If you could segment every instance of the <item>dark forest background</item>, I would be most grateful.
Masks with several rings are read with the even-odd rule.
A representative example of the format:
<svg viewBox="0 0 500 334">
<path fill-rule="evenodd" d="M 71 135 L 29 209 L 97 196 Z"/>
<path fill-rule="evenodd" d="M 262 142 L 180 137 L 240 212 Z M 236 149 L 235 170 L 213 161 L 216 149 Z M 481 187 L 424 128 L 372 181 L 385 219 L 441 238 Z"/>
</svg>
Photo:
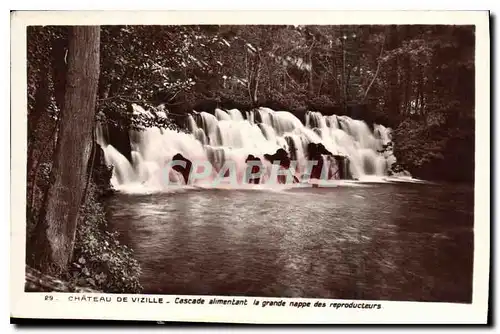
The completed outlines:
<svg viewBox="0 0 500 334">
<path fill-rule="evenodd" d="M 474 173 L 475 37 L 474 26 L 429 25 L 345 26 L 256 26 L 207 25 L 203 26 L 107 26 L 95 27 L 33 26 L 27 29 L 28 126 L 27 197 L 28 247 L 27 264 L 73 283 L 108 291 L 139 291 L 140 286 L 137 280 L 140 270 L 127 247 L 118 243 L 116 236 L 106 229 L 105 197 L 112 191 L 109 181 L 111 170 L 104 164 L 102 154 L 91 133 L 97 120 L 107 125 L 118 142 L 114 146 L 126 145 L 127 130 L 155 126 L 184 129 L 186 115 L 194 110 L 211 112 L 217 107 L 247 110 L 260 106 L 289 111 L 302 118 L 307 110 L 320 111 L 324 114 L 348 115 L 371 124 L 380 123 L 394 128 L 395 154 L 401 165 L 416 177 L 438 181 L 473 182 Z M 162 109 L 168 117 L 155 120 L 131 113 L 131 103 L 137 103 L 148 109 Z"/>
</svg>

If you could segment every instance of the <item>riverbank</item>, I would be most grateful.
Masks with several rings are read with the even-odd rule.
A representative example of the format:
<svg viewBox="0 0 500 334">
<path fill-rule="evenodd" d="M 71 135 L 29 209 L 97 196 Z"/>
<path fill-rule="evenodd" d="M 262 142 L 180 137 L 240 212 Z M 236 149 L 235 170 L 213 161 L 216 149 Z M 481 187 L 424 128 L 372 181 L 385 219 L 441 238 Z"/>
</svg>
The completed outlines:
<svg viewBox="0 0 500 334">
<path fill-rule="evenodd" d="M 67 282 L 45 274 L 33 268 L 26 266 L 25 283 L 25 292 L 65 292 L 88 293 L 98 293 L 99 291 L 88 287 L 84 287 L 76 286 Z"/>
</svg>

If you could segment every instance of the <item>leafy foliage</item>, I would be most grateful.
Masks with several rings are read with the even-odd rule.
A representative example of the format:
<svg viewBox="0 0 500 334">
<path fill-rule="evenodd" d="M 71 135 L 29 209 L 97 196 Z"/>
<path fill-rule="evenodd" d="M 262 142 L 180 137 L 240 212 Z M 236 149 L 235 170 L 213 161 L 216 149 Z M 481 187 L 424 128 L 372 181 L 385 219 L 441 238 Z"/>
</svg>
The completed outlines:
<svg viewBox="0 0 500 334">
<path fill-rule="evenodd" d="M 140 268 L 139 263 L 134 259 L 132 250 L 125 245 L 120 243 L 118 233 L 110 231 L 102 204 L 97 201 L 95 186 L 91 186 L 85 203 L 81 209 L 81 218 L 78 224 L 74 254 L 74 260 L 67 276 L 68 281 L 78 286 L 86 286 L 109 293 L 129 293 L 140 292 L 142 288 L 139 282 Z"/>
<path fill-rule="evenodd" d="M 77 228 L 72 264 L 68 271 L 59 275 L 72 286 L 87 287 L 101 291 L 129 293 L 138 292 L 142 289 L 139 282 L 140 268 L 139 264 L 134 258 L 133 251 L 125 245 L 120 243 L 119 236 L 116 232 L 112 232 L 108 224 L 103 204 L 104 198 L 112 192 L 110 181 L 112 170 L 97 160 L 94 167 L 85 202 L 81 208 L 80 217 Z M 40 168 L 37 186 L 41 188 L 42 193 L 47 191 L 51 167 L 51 163 L 43 163 Z M 27 205 L 28 240 L 38 217 L 42 203 L 37 206 Z"/>
</svg>

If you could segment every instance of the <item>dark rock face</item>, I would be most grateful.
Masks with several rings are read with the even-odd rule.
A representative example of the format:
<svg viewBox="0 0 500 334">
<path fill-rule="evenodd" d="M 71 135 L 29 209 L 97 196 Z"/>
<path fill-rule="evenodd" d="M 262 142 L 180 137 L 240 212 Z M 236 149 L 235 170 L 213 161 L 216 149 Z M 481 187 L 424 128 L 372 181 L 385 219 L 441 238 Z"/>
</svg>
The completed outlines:
<svg viewBox="0 0 500 334">
<path fill-rule="evenodd" d="M 127 129 L 122 129 L 109 124 L 107 125 L 109 138 L 105 138 L 109 144 L 115 148 L 124 156 L 132 163 L 130 138 L 129 133 Z"/>
<path fill-rule="evenodd" d="M 112 176 L 113 170 L 113 166 L 107 166 L 105 159 L 104 152 L 101 146 L 97 142 L 93 142 L 94 150 L 93 165 L 90 167 L 92 172 L 92 177 L 93 181 L 97 186 L 96 188 L 99 195 L 109 195 L 113 193 L 113 189 L 110 182 Z"/>
<path fill-rule="evenodd" d="M 255 156 L 250 154 L 246 159 L 245 162 L 246 163 L 252 162 L 252 166 L 250 171 L 248 170 L 248 166 L 246 171 L 247 175 L 258 173 L 263 167 L 261 159 Z M 252 177 L 247 180 L 251 184 L 259 184 L 260 182 L 260 177 Z"/>
<path fill-rule="evenodd" d="M 348 157 L 344 156 L 334 155 L 333 157 L 335 160 L 338 167 L 338 171 L 337 173 L 339 177 L 339 179 L 353 179 L 353 177 L 350 171 L 349 165 L 350 161 L 349 161 Z"/>
<path fill-rule="evenodd" d="M 307 147 L 308 156 L 310 160 L 313 160 L 313 158 L 317 158 L 321 155 L 326 155 L 333 156 L 333 154 L 325 148 L 323 144 L 319 143 L 318 144 L 314 143 L 309 143 Z"/>
<path fill-rule="evenodd" d="M 288 154 L 283 148 L 279 148 L 274 155 L 266 154 L 264 155 L 265 159 L 269 161 L 273 164 L 279 164 L 280 167 L 285 169 L 289 169 L 291 164 L 291 160 Z M 282 184 L 286 184 L 287 182 L 287 177 L 284 175 L 278 175 L 278 183 Z M 293 181 L 294 183 L 298 183 L 300 182 L 296 176 L 293 176 Z"/>
<path fill-rule="evenodd" d="M 325 148 L 323 144 L 319 143 L 308 143 L 307 149 L 308 159 L 311 161 L 317 161 L 316 165 L 313 166 L 311 174 L 311 178 L 316 179 L 320 179 L 324 163 L 323 155 L 330 159 L 334 159 L 337 166 L 337 170 L 334 174 L 329 172 L 328 177 L 329 179 L 333 178 L 344 179 L 351 179 L 352 177 L 350 174 L 348 165 L 349 161 L 347 157 L 339 155 L 335 155 Z"/>
<path fill-rule="evenodd" d="M 192 162 L 188 159 L 178 153 L 172 159 L 172 161 L 183 161 L 186 163 L 185 167 L 184 167 L 180 165 L 173 165 L 172 168 L 174 170 L 181 173 L 184 179 L 186 184 L 188 183 L 189 177 L 192 167 Z"/>
<path fill-rule="evenodd" d="M 307 153 L 309 161 L 313 161 L 316 162 L 311 171 L 311 179 L 320 179 L 321 175 L 324 165 L 324 160 L 322 156 L 323 155 L 330 157 L 334 155 L 325 148 L 323 144 L 309 143 L 307 147 Z M 330 177 L 330 175 L 327 176 Z"/>
<path fill-rule="evenodd" d="M 288 157 L 288 153 L 283 149 L 281 148 L 276 151 L 276 153 L 272 155 L 268 154 L 264 154 L 264 157 L 273 164 L 277 162 L 278 162 L 280 166 L 286 169 L 290 168 L 291 161 L 289 155 Z"/>
</svg>

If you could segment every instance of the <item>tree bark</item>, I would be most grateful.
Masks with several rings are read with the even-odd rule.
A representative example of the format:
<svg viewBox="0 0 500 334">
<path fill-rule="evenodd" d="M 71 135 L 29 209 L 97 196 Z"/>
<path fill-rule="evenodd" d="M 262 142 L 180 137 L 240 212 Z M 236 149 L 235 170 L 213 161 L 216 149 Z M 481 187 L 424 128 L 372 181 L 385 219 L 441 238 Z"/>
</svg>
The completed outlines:
<svg viewBox="0 0 500 334">
<path fill-rule="evenodd" d="M 391 114 L 399 115 L 401 110 L 400 109 L 401 101 L 400 97 L 401 93 L 401 89 L 399 79 L 399 65 L 400 67 L 398 56 L 396 55 L 388 62 L 387 67 L 389 69 L 388 74 L 389 91 L 388 102 L 388 109 Z M 393 50 L 399 47 L 398 26 L 394 25 L 390 25 L 388 29 L 387 44 L 389 51 Z"/>
<path fill-rule="evenodd" d="M 309 81 L 308 83 L 309 87 L 309 91 L 312 97 L 314 93 L 313 68 L 312 59 L 312 57 L 313 49 L 315 45 L 315 43 L 313 42 L 309 50 L 308 55 L 308 61 L 311 67 L 309 71 Z"/>
<path fill-rule="evenodd" d="M 258 89 L 261 71 L 261 64 L 260 60 L 256 60 L 258 61 L 257 66 L 255 77 L 254 91 L 253 96 L 253 103 L 256 107 L 257 104 L 258 98 Z"/>
<path fill-rule="evenodd" d="M 65 93 L 67 76 L 68 48 L 68 42 L 66 34 L 65 36 L 57 39 L 52 42 L 51 53 L 52 69 L 52 73 L 54 88 L 54 93 L 56 104 L 59 109 L 63 108 Z"/>
<path fill-rule="evenodd" d="M 48 78 L 48 66 L 43 66 L 37 79 L 37 83 L 35 95 L 35 101 L 33 110 L 28 115 L 28 145 L 29 145 L 27 161 L 28 180 L 31 189 L 35 189 L 36 179 L 36 168 L 43 152 L 43 146 L 36 145 L 40 140 L 38 130 L 44 119 L 44 116 L 48 108 L 50 101 L 50 95 Z"/>
<path fill-rule="evenodd" d="M 95 111 L 99 73 L 99 60 L 100 26 L 75 26 L 70 30 L 67 60 L 68 65 L 63 106 L 61 112 L 59 134 L 53 160 L 54 164 L 51 173 L 51 184 L 47 193 L 41 219 L 38 223 L 34 235 L 31 252 L 34 265 L 44 271 L 60 273 L 65 270 L 72 256 L 79 211 L 86 184 L 87 168 L 92 146 L 92 132 L 95 115 Z"/>
</svg>

